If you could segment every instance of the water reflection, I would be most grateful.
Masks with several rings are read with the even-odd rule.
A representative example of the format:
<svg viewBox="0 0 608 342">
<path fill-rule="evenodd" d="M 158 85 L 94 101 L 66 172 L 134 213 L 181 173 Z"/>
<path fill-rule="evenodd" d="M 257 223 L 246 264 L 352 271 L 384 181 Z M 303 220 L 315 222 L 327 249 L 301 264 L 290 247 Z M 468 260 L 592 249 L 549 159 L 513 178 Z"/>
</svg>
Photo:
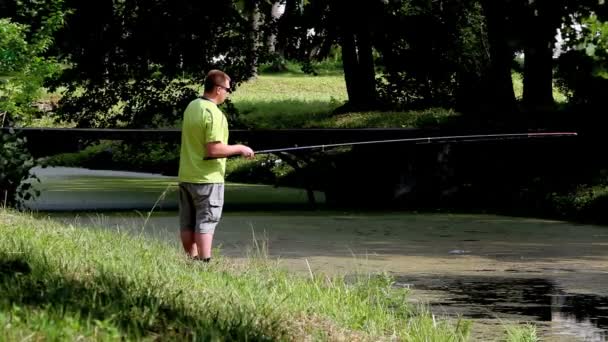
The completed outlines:
<svg viewBox="0 0 608 342">
<path fill-rule="evenodd" d="M 412 284 L 414 289 L 431 290 L 438 290 L 447 292 L 449 296 L 431 304 L 434 310 L 449 314 L 459 314 L 471 318 L 511 318 L 544 322 L 551 322 L 554 329 L 553 333 L 560 335 L 565 334 L 575 336 L 585 341 L 603 341 L 608 340 L 608 297 L 590 294 L 581 294 L 567 293 L 549 279 L 531 278 L 471 277 L 434 279 L 410 279 L 403 277 L 398 281 Z"/>
</svg>

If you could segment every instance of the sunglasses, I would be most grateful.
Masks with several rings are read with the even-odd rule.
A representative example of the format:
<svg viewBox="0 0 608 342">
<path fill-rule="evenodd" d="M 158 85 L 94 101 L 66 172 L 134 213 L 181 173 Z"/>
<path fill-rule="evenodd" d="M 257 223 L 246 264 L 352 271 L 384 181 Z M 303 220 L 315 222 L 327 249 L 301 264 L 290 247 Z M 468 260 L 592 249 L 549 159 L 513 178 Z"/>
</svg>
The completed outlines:
<svg viewBox="0 0 608 342">
<path fill-rule="evenodd" d="M 215 84 L 215 86 L 216 86 L 223 89 L 227 92 L 230 93 L 232 92 L 231 88 L 222 86 L 223 85 Z"/>
</svg>

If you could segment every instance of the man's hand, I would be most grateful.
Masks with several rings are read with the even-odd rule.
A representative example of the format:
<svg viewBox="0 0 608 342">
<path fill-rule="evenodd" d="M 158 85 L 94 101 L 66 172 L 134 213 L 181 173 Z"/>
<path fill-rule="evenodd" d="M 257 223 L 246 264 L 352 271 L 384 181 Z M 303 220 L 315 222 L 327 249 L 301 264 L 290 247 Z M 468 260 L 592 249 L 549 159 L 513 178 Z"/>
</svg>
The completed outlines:
<svg viewBox="0 0 608 342">
<path fill-rule="evenodd" d="M 253 158 L 255 154 L 253 150 L 247 146 L 239 144 L 229 145 L 224 144 L 220 142 L 211 142 L 206 144 L 205 159 L 206 160 L 229 157 L 235 155 L 240 155 L 244 157 L 249 159 Z"/>
<path fill-rule="evenodd" d="M 250 159 L 254 158 L 255 153 L 254 152 L 252 149 L 247 146 L 243 145 L 241 145 L 241 149 L 240 152 L 241 156 L 246 157 L 244 158 Z"/>
</svg>

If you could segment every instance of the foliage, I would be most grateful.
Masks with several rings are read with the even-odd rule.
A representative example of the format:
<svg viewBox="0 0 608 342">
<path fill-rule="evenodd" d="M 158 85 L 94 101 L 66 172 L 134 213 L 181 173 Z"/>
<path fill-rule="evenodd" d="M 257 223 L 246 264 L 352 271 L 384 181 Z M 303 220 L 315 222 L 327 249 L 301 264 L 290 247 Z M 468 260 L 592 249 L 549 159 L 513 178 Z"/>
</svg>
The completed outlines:
<svg viewBox="0 0 608 342">
<path fill-rule="evenodd" d="M 559 216 L 577 219 L 575 220 L 603 223 L 607 222 L 607 218 L 605 209 L 608 204 L 608 170 L 601 170 L 598 176 L 593 179 L 588 180 L 585 184 L 576 185 L 573 189 L 568 189 L 564 191 L 555 191 L 546 195 L 546 200 L 550 203 L 553 208 L 553 212 Z"/>
<path fill-rule="evenodd" d="M 19 138 L 12 128 L 8 132 L 0 131 L 0 203 L 5 206 L 19 206 L 22 200 L 27 200 L 34 196 L 38 195 L 38 191 L 32 189 L 31 181 L 35 181 L 39 179 L 31 176 L 30 170 L 35 164 L 34 160 L 27 150 L 24 138 Z M 33 178 L 28 182 L 22 182 L 28 178 Z"/>
<path fill-rule="evenodd" d="M 273 155 L 257 155 L 254 160 L 241 159 L 243 158 L 232 159 L 227 163 L 226 180 L 232 182 L 252 183 L 273 184 L 284 183 L 284 179 L 292 174 L 293 168 L 279 158 Z"/>
<path fill-rule="evenodd" d="M 54 75 L 59 71 L 59 65 L 51 58 L 41 57 L 51 43 L 45 38 L 37 38 L 41 41 L 27 41 L 27 35 L 29 30 L 28 26 L 12 22 L 8 19 L 0 19 L 0 57 L 0 82 L 0 113 L 8 113 L 12 121 L 18 124 L 29 124 L 38 110 L 32 104 L 40 96 L 42 85 L 45 79 Z"/>
<path fill-rule="evenodd" d="M 106 0 L 90 2 L 68 0 L 67 4 L 74 9 L 74 14 L 68 18 L 68 24 L 58 36 L 62 43 L 58 47 L 70 63 L 60 79 L 51 85 L 67 87 L 60 104 L 64 118 L 75 121 L 79 127 L 152 127 L 173 126 L 180 118 L 186 104 L 197 96 L 192 84 L 201 84 L 207 71 L 218 68 L 227 72 L 235 85 L 251 76 L 251 65 L 255 57 L 247 53 L 250 46 L 249 27 L 245 19 L 232 2 L 205 2 L 183 1 L 176 4 L 168 0 L 154 0 L 143 6 L 135 1 L 116 1 Z"/>
<path fill-rule="evenodd" d="M 95 168 L 100 166 L 93 160 L 103 159 L 100 156 L 111 150 L 115 143 L 107 142 L 102 142 L 88 146 L 78 152 L 68 153 L 63 153 L 43 158 L 43 164 L 46 166 L 80 167 L 89 168 Z M 105 160 L 106 164 L 108 160 Z"/>
<path fill-rule="evenodd" d="M 179 157 L 180 145 L 176 143 L 160 142 L 151 142 L 135 143 L 131 140 L 120 144 L 116 144 L 114 148 L 108 153 L 111 153 L 111 164 L 124 167 L 129 166 L 137 171 L 152 171 L 167 175 L 176 175 L 179 162 Z"/>
<path fill-rule="evenodd" d="M 24 182 L 30 175 L 30 170 L 36 163 L 27 150 L 24 139 L 18 137 L 12 127 L 29 123 L 37 111 L 33 106 L 34 100 L 38 98 L 44 80 L 57 72 L 59 68 L 55 60 L 43 55 L 53 43 L 52 35 L 63 23 L 62 0 L 53 0 L 48 3 L 49 12 L 40 18 L 37 29 L 33 29 L 29 26 L 13 22 L 9 19 L 4 18 L 0 19 L 0 78 L 0 127 L 10 126 L 10 130 L 0 132 L 0 191 L 5 205 L 18 206 L 21 200 L 27 200 L 38 192 L 32 191 L 30 182 Z M 23 10 L 34 9 L 36 5 L 30 7 L 24 6 Z"/>
<path fill-rule="evenodd" d="M 179 162 L 179 144 L 166 142 L 143 142 L 135 144 L 133 141 L 102 141 L 102 142 L 88 146 L 81 151 L 73 153 L 63 153 L 45 158 L 44 164 L 48 166 L 82 167 L 86 168 L 104 170 L 102 169 L 137 171 L 143 172 L 158 173 L 169 175 L 176 175 Z"/>
<path fill-rule="evenodd" d="M 287 74 L 292 75 L 302 75 L 306 74 L 310 75 L 319 76 L 338 75 L 343 77 L 342 62 L 338 51 L 334 56 L 319 61 L 313 60 L 306 64 L 313 71 L 309 72 L 305 72 L 306 67 L 300 62 L 293 60 L 288 60 L 278 57 L 281 62 L 268 62 L 260 65 L 259 70 L 260 75 L 283 75 Z"/>
<path fill-rule="evenodd" d="M 460 1 L 453 0 L 444 2 L 406 1 L 389 2 L 383 30 L 378 33 L 376 46 L 381 55 L 383 70 L 378 77 L 379 94 L 383 102 L 402 108 L 437 106 L 454 106 L 458 90 L 468 85 L 465 81 L 472 79 L 479 79 L 488 62 L 484 45 L 484 19 L 479 5 L 474 1 Z"/>
<path fill-rule="evenodd" d="M 569 95 L 570 104 L 575 105 L 594 106 L 598 108 L 605 103 L 605 95 L 608 91 L 608 22 L 600 21 L 598 17 L 594 14 L 584 18 L 572 17 L 570 25 L 563 27 L 564 40 L 569 51 L 560 56 L 558 67 L 559 84 L 564 92 Z M 580 24 L 575 21 L 580 20 Z"/>
<path fill-rule="evenodd" d="M 506 326 L 505 329 L 506 336 L 505 341 L 508 342 L 539 342 L 540 338 L 537 335 L 537 330 L 535 326 L 531 324 L 528 324 L 519 326 L 510 325 Z"/>
<path fill-rule="evenodd" d="M 28 48 L 25 37 L 26 26 L 13 23 L 8 19 L 0 19 L 0 74 L 8 74 L 23 69 L 27 64 L 29 57 Z"/>
</svg>

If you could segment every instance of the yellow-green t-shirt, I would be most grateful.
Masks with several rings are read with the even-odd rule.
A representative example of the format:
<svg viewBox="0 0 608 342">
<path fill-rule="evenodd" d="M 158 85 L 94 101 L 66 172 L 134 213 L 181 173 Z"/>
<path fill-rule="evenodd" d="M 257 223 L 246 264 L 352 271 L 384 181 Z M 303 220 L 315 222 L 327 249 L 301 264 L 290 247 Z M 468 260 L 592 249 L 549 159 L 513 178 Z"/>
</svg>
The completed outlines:
<svg viewBox="0 0 608 342">
<path fill-rule="evenodd" d="M 226 117 L 219 109 L 215 103 L 204 99 L 196 99 L 191 102 L 185 110 L 183 120 L 181 135 L 181 143 L 180 160 L 178 178 L 179 182 L 198 183 L 223 183 L 225 174 L 226 158 L 221 158 L 204 160 L 206 151 L 205 145 L 209 142 L 213 142 L 217 141 L 226 144 L 228 143 L 228 125 Z"/>
</svg>

